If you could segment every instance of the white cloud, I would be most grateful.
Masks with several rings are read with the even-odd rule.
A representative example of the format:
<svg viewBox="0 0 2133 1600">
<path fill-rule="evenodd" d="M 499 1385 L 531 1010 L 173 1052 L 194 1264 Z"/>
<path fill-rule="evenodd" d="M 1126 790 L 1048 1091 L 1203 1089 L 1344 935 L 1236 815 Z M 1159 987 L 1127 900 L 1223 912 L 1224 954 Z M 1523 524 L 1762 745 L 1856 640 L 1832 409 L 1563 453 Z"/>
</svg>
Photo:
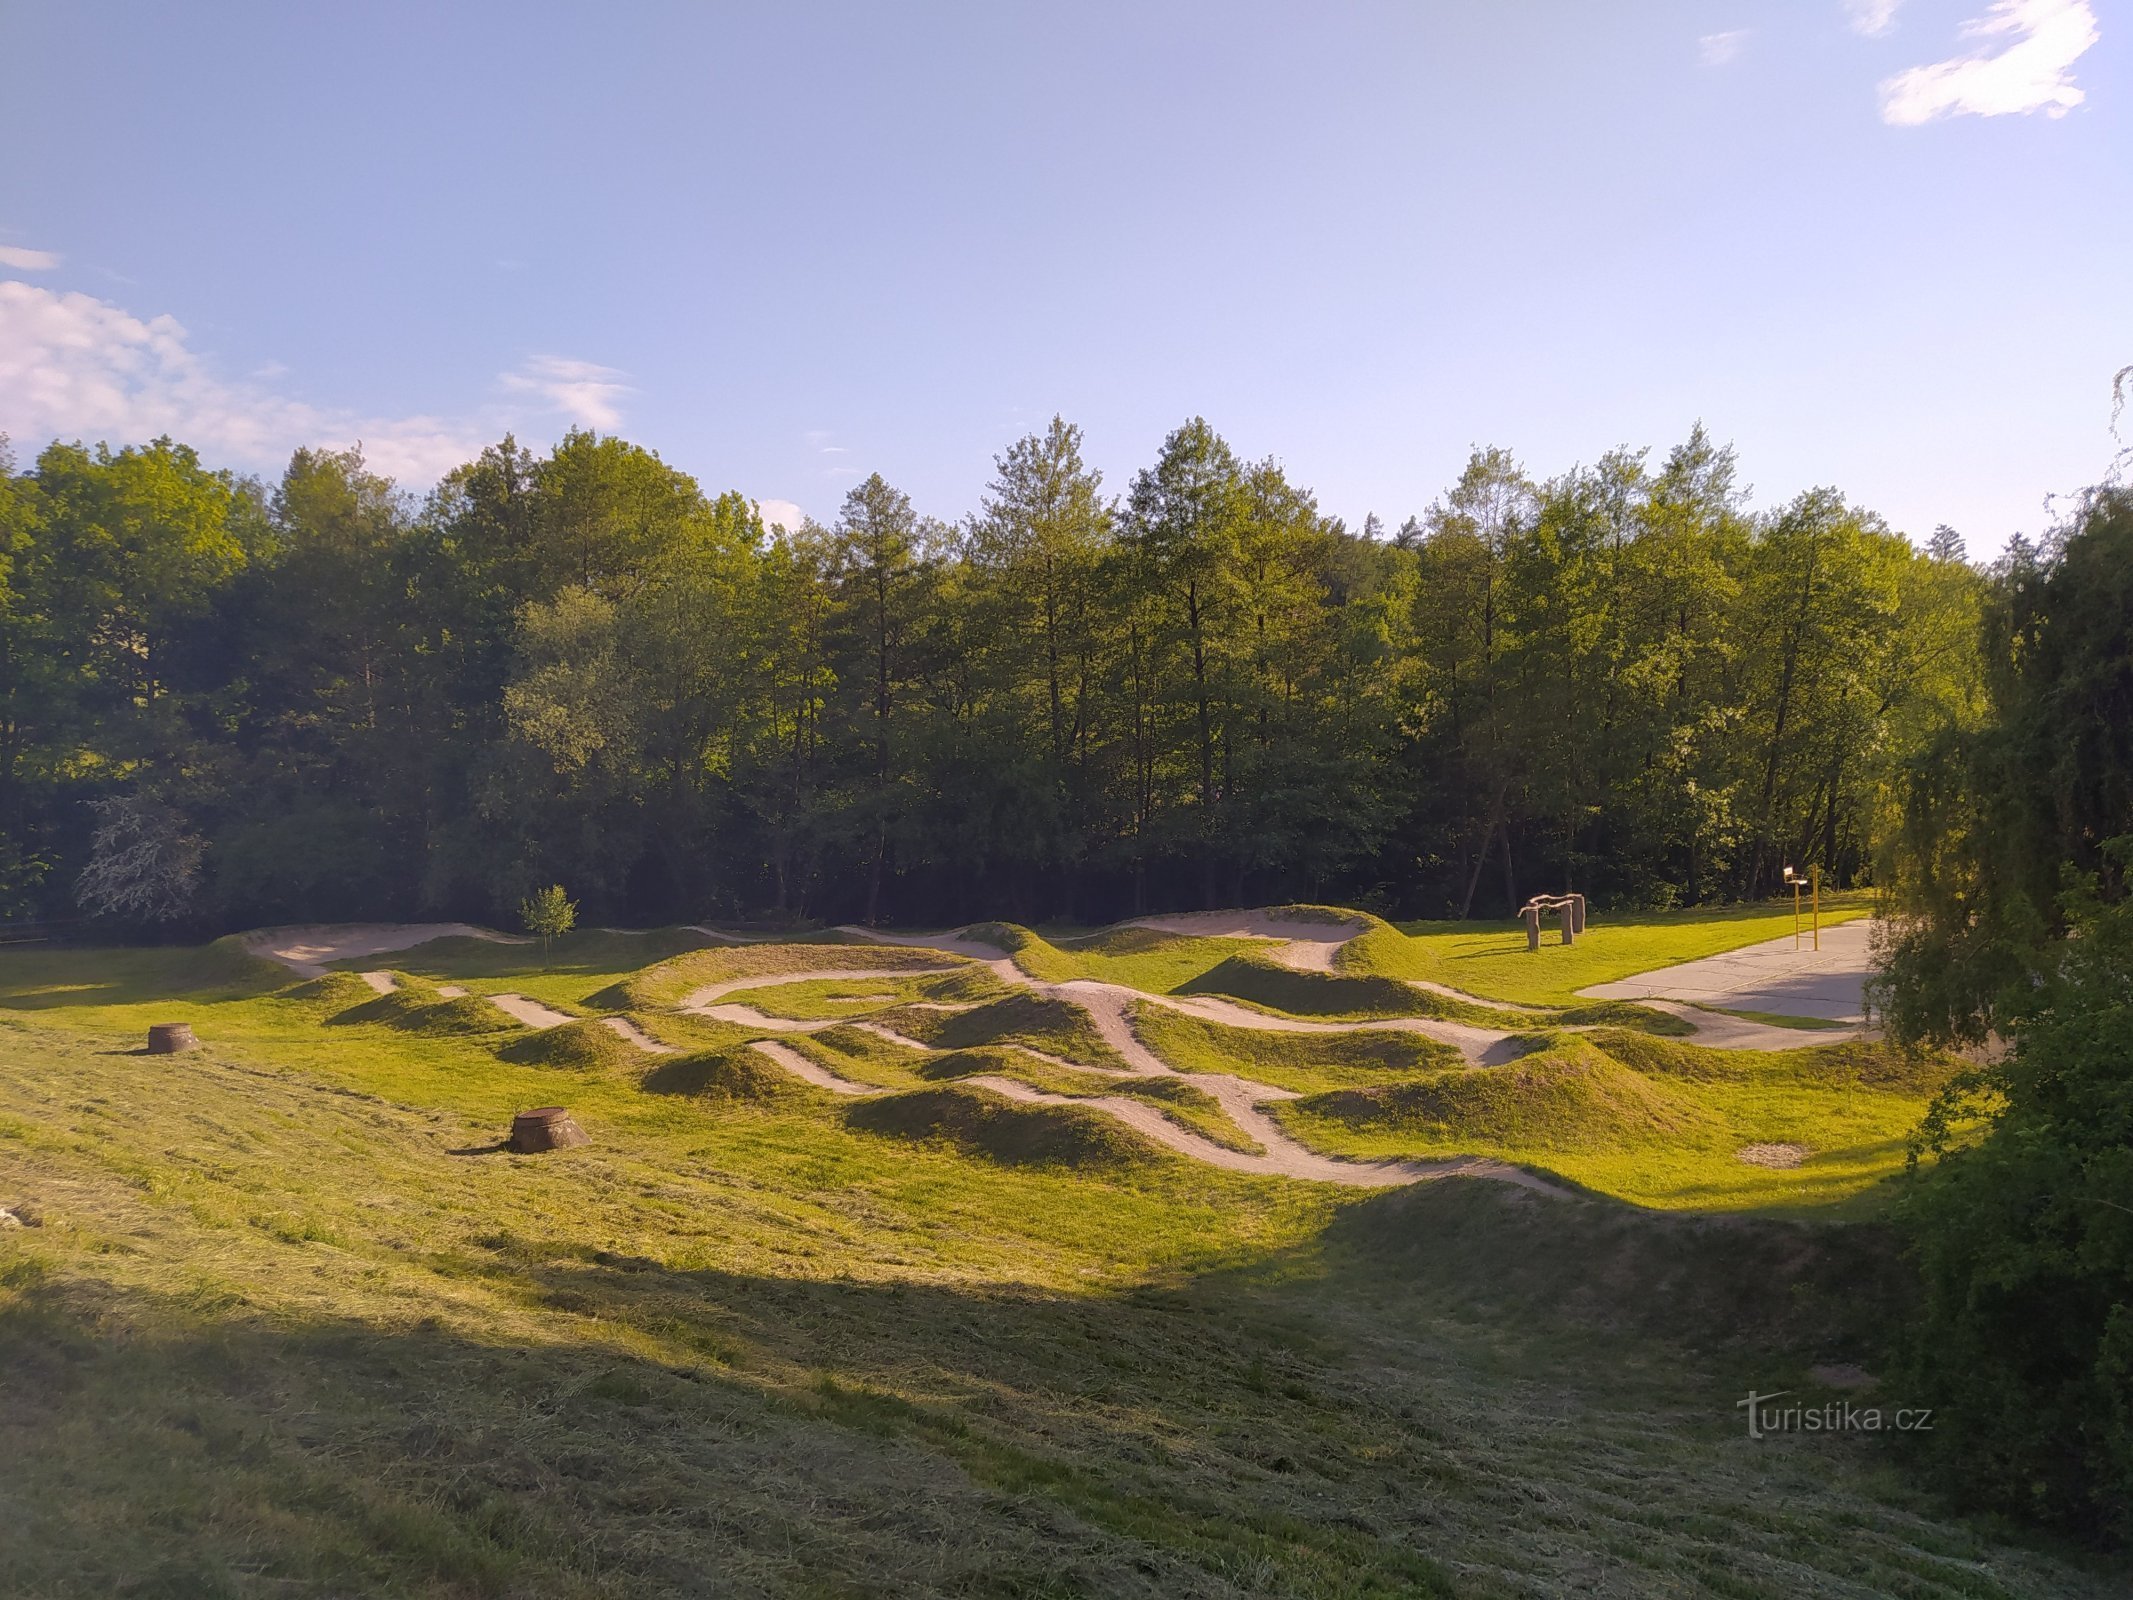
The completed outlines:
<svg viewBox="0 0 2133 1600">
<path fill-rule="evenodd" d="M 2057 118 L 2084 101 L 2085 93 L 2072 82 L 2068 68 L 2101 38 L 2096 16 L 2088 0 L 1994 0 L 1985 17 L 1963 24 L 1963 37 L 2007 42 L 1994 53 L 1991 43 L 1966 56 L 1912 68 L 1889 79 L 1880 85 L 1882 120 L 1894 126 L 1915 126 L 1944 116 L 1968 114 L 1991 116 L 2042 111 Z"/>
<path fill-rule="evenodd" d="M 55 269 L 61 264 L 62 259 L 57 253 L 14 246 L 0 246 L 0 266 L 25 271 L 43 271 Z"/>
<path fill-rule="evenodd" d="M 1844 0 L 1852 30 L 1867 37 L 1880 37 L 1891 31 L 1903 0 Z"/>
<path fill-rule="evenodd" d="M 805 521 L 805 515 L 797 504 L 789 500 L 776 498 L 765 498 L 756 502 L 758 512 L 766 527 L 781 527 L 788 531 L 797 531 Z"/>
<path fill-rule="evenodd" d="M 1747 30 L 1733 30 L 1701 36 L 1699 40 L 1699 53 L 1702 64 L 1708 67 L 1717 67 L 1729 64 L 1739 57 L 1749 35 Z"/>
<path fill-rule="evenodd" d="M 551 356 L 536 356 L 502 378 L 502 385 L 507 391 L 538 396 L 577 426 L 612 432 L 620 427 L 622 418 L 618 402 L 630 391 L 618 370 L 589 362 Z"/>
<path fill-rule="evenodd" d="M 165 433 L 197 447 L 210 462 L 275 474 L 298 445 L 342 448 L 361 442 L 370 465 L 410 487 L 424 487 L 527 419 L 509 406 L 491 406 L 466 416 L 366 417 L 297 400 L 268 386 L 263 368 L 250 379 L 225 380 L 192 346 L 185 328 L 168 315 L 145 319 L 79 291 L 65 294 L 14 280 L 0 280 L 0 427 L 27 457 L 53 437 L 125 444 L 143 442 Z M 549 359 L 517 372 L 526 389 L 503 384 L 509 392 L 537 392 L 557 410 L 587 421 L 615 422 L 614 397 L 623 390 L 608 369 Z"/>
</svg>

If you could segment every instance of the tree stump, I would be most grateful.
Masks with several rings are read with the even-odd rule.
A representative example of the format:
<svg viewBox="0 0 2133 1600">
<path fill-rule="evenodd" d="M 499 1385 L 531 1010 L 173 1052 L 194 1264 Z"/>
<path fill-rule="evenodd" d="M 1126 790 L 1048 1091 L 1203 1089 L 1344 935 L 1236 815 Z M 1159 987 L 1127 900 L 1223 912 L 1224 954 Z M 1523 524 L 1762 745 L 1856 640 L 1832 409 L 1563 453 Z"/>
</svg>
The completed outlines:
<svg viewBox="0 0 2133 1600">
<path fill-rule="evenodd" d="M 590 1144 L 589 1137 L 563 1107 L 543 1107 L 521 1112 L 515 1115 L 508 1143 L 509 1149 L 521 1153 L 535 1153 Z"/>
<path fill-rule="evenodd" d="M 147 1053 L 156 1054 L 178 1053 L 198 1048 L 199 1043 L 188 1023 L 166 1023 L 149 1026 Z"/>
</svg>

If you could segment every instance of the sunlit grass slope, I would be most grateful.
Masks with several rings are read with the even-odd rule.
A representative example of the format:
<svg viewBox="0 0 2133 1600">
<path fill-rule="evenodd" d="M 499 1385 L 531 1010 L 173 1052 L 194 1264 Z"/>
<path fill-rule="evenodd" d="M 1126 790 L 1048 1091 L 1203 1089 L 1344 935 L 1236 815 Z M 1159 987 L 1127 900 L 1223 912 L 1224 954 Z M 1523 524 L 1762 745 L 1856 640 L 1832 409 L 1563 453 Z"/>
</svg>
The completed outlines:
<svg viewBox="0 0 2133 1600">
<path fill-rule="evenodd" d="M 1792 905 L 1787 901 L 1662 913 L 1596 912 L 1576 944 L 1565 948 L 1545 929 L 1541 951 L 1528 951 L 1521 924 L 1434 923 L 1378 924 L 1340 949 L 1335 961 L 1341 972 L 1427 980 L 1487 999 L 1558 1007 L 1579 1006 L 1576 990 L 1792 934 Z M 1823 895 L 1822 920 L 1826 927 L 1871 914 L 1871 896 L 1863 892 Z"/>
<path fill-rule="evenodd" d="M 1363 1158 L 1486 1153 L 1560 1175 L 1599 1192 L 1658 1209 L 1713 1211 L 1756 1209 L 1834 1215 L 1878 1210 L 1877 1190 L 1904 1170 L 1909 1136 L 1955 1064 L 1872 1043 L 1836 1044 L 1781 1052 L 1719 1051 L 1612 1029 L 1589 1035 L 1558 1034 L 1547 1048 L 1500 1066 L 1448 1069 L 1388 1084 L 1339 1088 L 1276 1107 L 1275 1115 L 1299 1140 L 1328 1153 Z M 1797 1166 L 1773 1168 L 1742 1156 L 1759 1146 L 1797 1146 L 1806 1153 Z"/>
<path fill-rule="evenodd" d="M 1862 1438 L 1742 1439 L 1733 1403 L 1747 1384 L 1812 1392 L 1808 1363 L 1867 1352 L 1888 1252 L 1871 1232 L 1669 1220 L 1458 1180 L 1380 1195 L 1220 1173 L 1071 1116 L 1027 1123 L 954 1083 L 856 1105 L 795 1081 L 713 1026 L 690 1054 L 517 1059 L 529 1030 L 471 1034 L 329 1018 L 370 1003 L 338 978 L 304 985 L 227 947 L 205 952 L 0 951 L 0 1202 L 33 1225 L 0 1231 L 0 1594 L 620 1597 L 675 1593 L 1366 1597 L 1370 1595 L 2109 1596 L 2125 1576 L 1994 1540 L 1910 1493 Z M 561 1100 L 593 1136 L 589 1148 L 532 1158 L 495 1150 L 513 1110 Z M 184 1018 L 207 1046 L 178 1058 L 134 1054 L 148 1023 Z M 1680 1060 L 1607 1058 L 1676 1095 L 1706 1092 Z"/>
<path fill-rule="evenodd" d="M 1156 993 L 1171 992 L 1208 969 L 1233 956 L 1266 950 L 1265 941 L 1235 938 L 1189 936 L 1140 927 L 1114 927 L 1087 934 L 1059 935 L 1056 942 L 1017 924 L 980 923 L 965 930 L 969 937 L 995 945 L 1012 958 L 1020 969 L 1041 981 L 1058 983 L 1087 978 Z"/>
</svg>

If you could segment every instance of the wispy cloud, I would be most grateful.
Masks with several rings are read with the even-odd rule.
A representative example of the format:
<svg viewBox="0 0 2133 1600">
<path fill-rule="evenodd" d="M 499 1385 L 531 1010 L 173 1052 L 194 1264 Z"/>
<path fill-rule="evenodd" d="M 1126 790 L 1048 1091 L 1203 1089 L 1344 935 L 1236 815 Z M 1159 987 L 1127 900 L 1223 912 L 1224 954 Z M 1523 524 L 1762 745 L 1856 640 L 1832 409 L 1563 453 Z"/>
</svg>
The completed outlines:
<svg viewBox="0 0 2133 1600">
<path fill-rule="evenodd" d="M 1993 116 L 2041 111 L 2056 118 L 2083 102 L 2086 94 L 2073 82 L 2068 69 L 2100 38 L 2096 15 L 2088 0 L 1995 0 L 1984 17 L 1963 24 L 1962 36 L 1987 41 L 1971 54 L 1909 69 L 1880 84 L 1882 119 L 1893 126 L 1913 126 L 1953 115 Z"/>
<path fill-rule="evenodd" d="M 1701 36 L 1699 40 L 1699 54 L 1702 64 L 1708 67 L 1718 67 L 1728 65 L 1739 57 L 1749 36 L 1749 30 L 1731 30 Z"/>
<path fill-rule="evenodd" d="M 145 318 L 86 294 L 57 292 L 16 280 L 0 280 L 0 427 L 26 455 L 51 438 L 139 442 L 167 433 L 197 447 L 211 460 L 265 473 L 277 472 L 296 446 L 345 447 L 360 442 L 371 465 L 410 487 L 424 487 L 504 433 L 534 420 L 520 407 L 491 405 L 469 415 L 377 417 L 312 405 L 270 386 L 271 365 L 241 380 L 221 377 L 172 316 Z M 619 386 L 604 368 L 546 358 L 505 378 L 506 393 L 534 394 L 578 421 L 612 425 Z"/>
<path fill-rule="evenodd" d="M 61 265 L 62 257 L 54 252 L 11 246 L 0 246 L 0 266 L 23 271 L 45 271 L 54 269 Z"/>
<path fill-rule="evenodd" d="M 1844 0 L 1852 30 L 1867 37 L 1882 37 L 1892 30 L 1903 0 Z"/>
<path fill-rule="evenodd" d="M 631 391 L 618 370 L 585 361 L 544 355 L 531 358 L 517 370 L 503 376 L 502 385 L 509 392 L 535 396 L 579 426 L 610 432 L 620 427 L 622 417 L 619 401 Z"/>
</svg>

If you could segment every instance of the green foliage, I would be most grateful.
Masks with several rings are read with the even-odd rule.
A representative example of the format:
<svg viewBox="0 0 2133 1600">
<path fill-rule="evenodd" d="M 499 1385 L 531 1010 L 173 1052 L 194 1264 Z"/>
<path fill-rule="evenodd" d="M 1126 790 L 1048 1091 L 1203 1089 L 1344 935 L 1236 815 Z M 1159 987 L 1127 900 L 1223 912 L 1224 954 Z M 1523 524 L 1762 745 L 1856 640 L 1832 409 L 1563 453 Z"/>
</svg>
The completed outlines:
<svg viewBox="0 0 2133 1600">
<path fill-rule="evenodd" d="M 1766 891 L 1779 859 L 1820 863 L 1833 882 L 1863 877 L 1890 773 L 1936 720 L 1975 700 L 1975 576 L 1958 561 L 1927 559 L 1827 491 L 1757 517 L 1740 509 L 1729 454 L 1698 433 L 1654 471 L 1633 453 L 1539 482 L 1501 450 L 1482 450 L 1440 503 L 1391 542 L 1346 530 L 1272 461 L 1247 462 L 1198 417 L 1177 428 L 1114 504 L 1063 419 L 1007 448 L 976 518 L 952 528 L 876 475 L 857 482 L 834 525 L 769 533 L 743 496 L 712 495 L 638 445 L 576 431 L 542 454 L 505 437 L 418 499 L 346 452 L 299 450 L 269 494 L 167 442 L 116 452 L 54 444 L 27 471 L 0 470 L 0 840 L 0 893 L 55 916 L 92 857 L 88 802 L 123 793 L 159 807 L 199 867 L 189 914 L 216 925 L 405 915 L 421 907 L 499 918 L 546 883 L 570 883 L 591 919 L 637 924 L 766 913 L 774 920 L 1105 919 L 1143 908 L 1366 894 L 1389 909 L 1503 913 L 1538 886 L 1576 881 L 1604 904 L 1708 901 Z"/>
<path fill-rule="evenodd" d="M 526 932 L 542 940 L 545 948 L 554 940 L 571 931 L 576 922 L 576 904 L 569 899 L 561 885 L 557 883 L 539 891 L 519 904 L 519 919 Z"/>
<path fill-rule="evenodd" d="M 2018 541 L 1993 576 L 1984 623 L 1988 705 L 1982 717 L 1955 721 L 1913 757 L 1904 786 L 1904 826 L 1893 849 L 1895 933 L 1878 999 L 1894 1033 L 1919 1040 L 1993 1040 L 1986 1064 L 1958 1079 L 1925 1122 L 1922 1144 L 1948 1153 L 1908 1199 L 1903 1215 L 1923 1282 L 1924 1308 L 1903 1351 L 1906 1381 L 1937 1410 L 1934 1434 L 1917 1442 L 1947 1484 L 1966 1499 L 2113 1541 L 2133 1539 L 2133 1156 L 2133 682 L 2133 497 L 2112 490 L 2090 497 L 2076 522 L 2039 548 Z M 1964 1149 L 1965 1116 L 1989 1118 L 1983 1138 Z"/>
<path fill-rule="evenodd" d="M 2070 898 L 2067 937 L 2039 992 L 2010 1024 L 2011 1047 L 2002 1059 L 1959 1080 L 1927 1126 L 1934 1144 L 1951 1142 L 1951 1118 L 1978 1103 L 1998 1113 L 1982 1143 L 1950 1151 L 1901 1208 L 1924 1285 L 1923 1303 L 1903 1342 L 1905 1380 L 1917 1397 L 1937 1408 L 1935 1432 L 1918 1442 L 1944 1480 L 1965 1499 L 2105 1540 L 2133 1540 L 2133 901 L 2122 897 L 2107 905 L 2087 893 Z M 2133 861 L 2133 838 L 2112 857 L 2121 871 Z"/>
</svg>

